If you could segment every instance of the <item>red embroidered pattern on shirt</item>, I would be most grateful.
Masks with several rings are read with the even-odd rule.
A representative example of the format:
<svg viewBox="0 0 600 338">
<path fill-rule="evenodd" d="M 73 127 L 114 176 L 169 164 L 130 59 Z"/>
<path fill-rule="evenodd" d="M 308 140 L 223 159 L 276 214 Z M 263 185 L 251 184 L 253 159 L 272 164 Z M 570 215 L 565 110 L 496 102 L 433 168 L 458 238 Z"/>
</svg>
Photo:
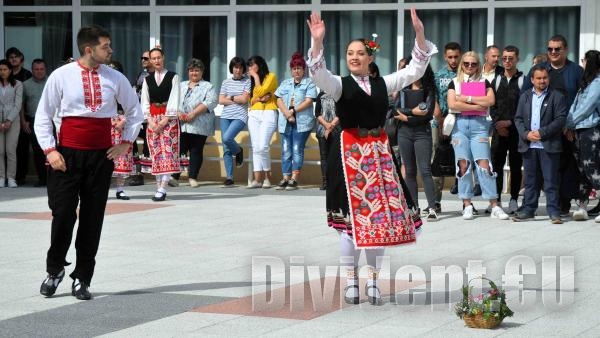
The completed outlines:
<svg viewBox="0 0 600 338">
<path fill-rule="evenodd" d="M 97 109 L 101 106 L 102 102 L 102 93 L 100 83 L 99 75 L 95 69 L 90 71 L 82 67 L 82 79 L 84 94 L 84 101 L 85 107 L 89 108 L 92 112 L 96 112 Z"/>
<path fill-rule="evenodd" d="M 342 134 L 342 159 L 350 211 L 350 216 L 353 227 L 353 236 L 356 248 L 380 247 L 407 244 L 415 241 L 415 224 L 409 212 L 390 151 L 387 135 L 360 137 L 356 134 L 345 129 Z"/>
</svg>

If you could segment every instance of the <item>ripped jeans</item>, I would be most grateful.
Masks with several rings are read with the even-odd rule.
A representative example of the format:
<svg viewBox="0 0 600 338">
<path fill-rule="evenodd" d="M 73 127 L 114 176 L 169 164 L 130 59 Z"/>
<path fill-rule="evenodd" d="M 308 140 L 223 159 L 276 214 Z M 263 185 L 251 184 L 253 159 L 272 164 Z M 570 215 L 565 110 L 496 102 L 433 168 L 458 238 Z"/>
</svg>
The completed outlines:
<svg viewBox="0 0 600 338">
<path fill-rule="evenodd" d="M 456 121 L 452 134 L 452 144 L 454 149 L 457 168 L 458 188 L 458 194 L 460 199 L 471 199 L 473 196 L 473 163 L 475 166 L 477 175 L 482 191 L 482 198 L 488 200 L 497 198 L 496 179 L 496 175 L 493 171 L 491 160 L 489 137 L 490 123 L 485 116 L 465 116 L 457 115 Z M 467 160 L 468 166 L 464 175 L 460 177 L 460 169 L 458 165 L 458 160 Z M 489 171 L 478 166 L 477 160 L 487 160 L 489 164 Z"/>
</svg>

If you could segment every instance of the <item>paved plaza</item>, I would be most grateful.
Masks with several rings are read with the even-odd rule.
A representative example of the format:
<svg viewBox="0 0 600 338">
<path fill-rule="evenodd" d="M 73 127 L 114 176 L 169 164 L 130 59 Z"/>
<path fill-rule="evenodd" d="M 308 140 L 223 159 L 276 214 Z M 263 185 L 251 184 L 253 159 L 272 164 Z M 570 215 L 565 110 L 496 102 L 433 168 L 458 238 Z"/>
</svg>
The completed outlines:
<svg viewBox="0 0 600 338">
<path fill-rule="evenodd" d="M 45 256 L 49 243 L 51 217 L 44 188 L 0 188 L 0 337 L 148 337 L 265 336 L 269 337 L 320 336 L 545 337 L 600 337 L 600 317 L 596 308 L 600 303 L 600 225 L 593 221 L 575 222 L 568 217 L 563 225 L 552 225 L 542 207 L 535 221 L 519 223 L 495 220 L 481 214 L 472 221 L 462 221 L 458 197 L 445 193 L 439 222 L 426 223 L 418 244 L 386 250 L 390 264 L 381 280 L 384 304 L 376 308 L 365 300 L 360 305 L 350 306 L 340 303 L 338 241 L 336 233 L 326 227 L 324 220 L 324 193 L 313 186 L 304 186 L 296 191 L 279 191 L 272 189 L 221 188 L 219 184 L 206 184 L 194 189 L 186 185 L 169 189 L 167 201 L 159 203 L 152 202 L 153 184 L 127 188 L 131 201 L 116 200 L 111 189 L 94 278 L 90 290 L 95 298 L 90 301 L 79 301 L 70 295 L 71 280 L 67 276 L 51 299 L 39 295 L 39 285 L 45 277 Z M 535 295 L 535 304 L 505 320 L 500 328 L 492 330 L 469 329 L 453 313 L 454 304 L 461 296 L 456 286 L 445 292 L 433 288 L 433 270 L 443 267 L 462 271 L 466 283 L 468 261 L 481 260 L 488 277 L 501 284 L 509 262 L 519 255 L 533 262 L 533 274 L 523 276 L 524 289 Z M 402 301 L 410 287 L 422 292 L 423 304 L 411 306 Z M 403 279 L 397 272 L 411 265 L 423 270 L 425 278 Z M 570 277 L 574 278 L 574 289 L 564 291 L 561 299 L 541 295 L 567 285 Z M 483 213 L 487 202 L 475 200 L 475 206 Z M 74 249 L 72 245 L 66 261 L 75 262 Z M 555 285 L 552 274 L 560 275 L 561 283 Z M 542 266 L 543 257 L 557 263 Z M 574 266 L 569 267 L 569 257 L 573 257 Z M 563 306 L 551 305 L 562 300 Z M 69 275 L 72 265 L 65 268 Z"/>
</svg>

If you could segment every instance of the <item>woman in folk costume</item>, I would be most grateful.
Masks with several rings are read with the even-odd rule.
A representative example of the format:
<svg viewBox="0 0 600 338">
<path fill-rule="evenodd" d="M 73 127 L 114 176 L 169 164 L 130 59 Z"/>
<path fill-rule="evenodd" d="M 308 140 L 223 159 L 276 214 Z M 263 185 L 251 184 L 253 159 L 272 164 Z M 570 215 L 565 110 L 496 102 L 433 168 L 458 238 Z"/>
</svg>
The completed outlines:
<svg viewBox="0 0 600 338">
<path fill-rule="evenodd" d="M 150 52 L 150 61 L 153 65 L 155 71 L 145 78 L 142 88 L 141 101 L 142 110 L 148 123 L 147 138 L 152 166 L 151 173 L 156 176 L 157 191 L 151 199 L 156 202 L 164 201 L 167 195 L 166 190 L 171 174 L 180 173 L 179 146 L 180 133 L 178 117 L 180 84 L 179 77 L 176 73 L 164 69 L 164 54 L 161 48 L 153 48 Z"/>
<path fill-rule="evenodd" d="M 125 179 L 130 175 L 135 175 L 136 173 L 133 160 L 132 148 L 131 147 L 127 153 L 118 157 L 114 161 L 113 177 L 115 177 L 116 189 L 116 199 L 129 200 L 130 198 L 124 191 Z M 120 144 L 122 140 L 122 132 L 126 122 L 124 111 L 119 103 L 117 106 L 117 115 L 111 118 L 111 139 L 113 145 Z M 107 65 L 110 67 L 117 70 L 123 74 L 123 68 L 121 63 L 113 60 Z"/>
<path fill-rule="evenodd" d="M 344 298 L 347 303 L 355 304 L 359 303 L 359 293 L 357 269 L 361 249 L 365 249 L 367 263 L 370 267 L 366 293 L 371 304 L 380 304 L 381 295 L 376 283 L 378 268 L 377 257 L 383 256 L 385 247 L 412 243 L 416 241 L 415 224 L 405 196 L 400 177 L 391 152 L 387 136 L 382 129 L 388 109 L 388 95 L 403 88 L 421 77 L 424 73 L 432 55 L 437 52 L 437 47 L 425 39 L 423 25 L 415 10 L 411 9 L 412 22 L 416 33 L 416 44 L 412 52 L 412 60 L 406 68 L 384 77 L 370 78 L 368 65 L 373 61 L 373 50 L 378 46 L 361 39 L 351 40 L 346 49 L 346 62 L 351 75 L 344 77 L 334 76 L 326 68 L 323 52 L 323 42 L 325 34 L 325 25 L 318 13 L 312 13 L 308 23 L 312 39 L 312 46 L 308 53 L 308 68 L 315 84 L 336 100 L 336 110 L 342 129 L 340 137 L 332 142 L 327 171 L 327 205 L 329 226 L 340 232 L 341 257 L 352 256 L 354 261 L 347 265 L 347 285 Z"/>
</svg>

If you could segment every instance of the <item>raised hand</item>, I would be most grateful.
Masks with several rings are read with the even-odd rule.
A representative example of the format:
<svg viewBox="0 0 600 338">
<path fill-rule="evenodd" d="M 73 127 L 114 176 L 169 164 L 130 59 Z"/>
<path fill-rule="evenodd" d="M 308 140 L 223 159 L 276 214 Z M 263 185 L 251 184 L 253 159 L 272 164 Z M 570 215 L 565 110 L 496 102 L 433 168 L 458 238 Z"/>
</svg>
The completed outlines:
<svg viewBox="0 0 600 338">
<path fill-rule="evenodd" d="M 325 34 L 326 29 L 325 28 L 325 24 L 318 13 L 313 12 L 307 22 L 311 34 L 312 42 L 312 57 L 317 57 L 319 53 L 323 47 L 323 42 Z"/>
<path fill-rule="evenodd" d="M 415 9 L 411 7 L 411 18 L 413 27 L 415 31 L 417 44 L 418 44 L 419 48 L 424 51 L 427 51 L 427 46 L 425 40 L 424 30 L 424 26 L 422 22 L 418 16 Z"/>
</svg>

